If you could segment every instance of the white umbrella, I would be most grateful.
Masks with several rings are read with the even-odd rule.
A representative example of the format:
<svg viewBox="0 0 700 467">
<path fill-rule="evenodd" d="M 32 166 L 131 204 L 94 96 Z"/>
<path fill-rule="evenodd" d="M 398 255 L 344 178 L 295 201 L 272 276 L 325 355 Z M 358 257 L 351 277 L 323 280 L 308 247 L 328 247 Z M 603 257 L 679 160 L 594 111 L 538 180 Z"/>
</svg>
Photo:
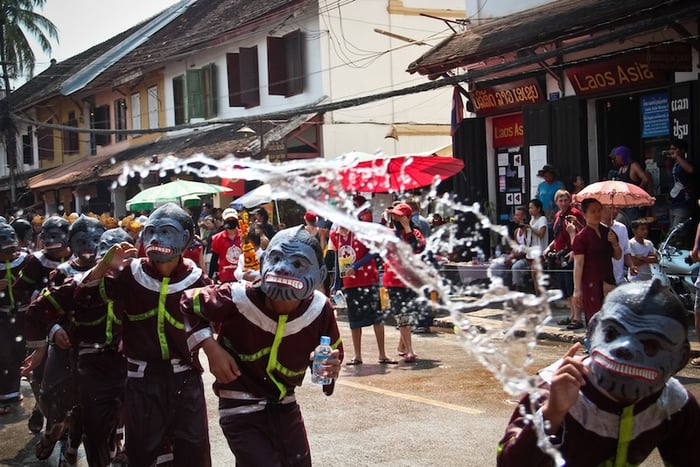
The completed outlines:
<svg viewBox="0 0 700 467">
<path fill-rule="evenodd" d="M 263 184 L 247 193 L 232 201 L 231 200 L 230 206 L 236 209 L 248 208 L 252 208 L 260 205 L 269 203 L 274 201 L 277 218 L 279 221 L 279 209 L 277 203 L 277 199 L 282 199 L 277 194 L 273 192 L 272 186 L 268 184 Z"/>
<path fill-rule="evenodd" d="M 267 184 L 263 184 L 258 187 L 231 201 L 230 205 L 236 209 L 247 208 L 252 208 L 264 204 L 269 203 L 277 199 L 273 194 L 271 185 Z"/>
</svg>

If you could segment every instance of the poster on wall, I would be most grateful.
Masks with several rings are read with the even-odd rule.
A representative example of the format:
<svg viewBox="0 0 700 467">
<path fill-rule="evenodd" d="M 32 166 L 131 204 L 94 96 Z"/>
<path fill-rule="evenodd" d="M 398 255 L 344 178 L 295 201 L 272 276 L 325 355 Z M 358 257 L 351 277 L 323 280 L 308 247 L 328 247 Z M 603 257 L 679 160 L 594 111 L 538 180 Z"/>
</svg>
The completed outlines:
<svg viewBox="0 0 700 467">
<path fill-rule="evenodd" d="M 668 96 L 665 92 L 649 95 L 645 95 L 640 98 L 642 125 L 642 138 L 648 138 L 661 136 L 665 136 L 669 134 L 669 101 Z"/>
<path fill-rule="evenodd" d="M 498 221 L 502 223 L 509 221 L 515 208 L 520 205 L 525 197 L 525 192 L 527 185 L 525 177 L 526 171 L 523 161 L 524 159 L 521 147 L 513 147 L 505 149 L 500 149 L 496 151 L 497 163 L 504 163 L 506 165 L 498 167 L 498 196 L 497 203 Z"/>
<path fill-rule="evenodd" d="M 516 206 L 521 205 L 527 189 L 526 174 L 526 165 L 522 147 L 524 134 L 522 113 L 508 115 L 493 118 L 493 147 L 495 148 L 496 164 L 498 168 L 498 189 L 496 205 L 498 223 L 505 223 L 509 221 Z"/>
</svg>

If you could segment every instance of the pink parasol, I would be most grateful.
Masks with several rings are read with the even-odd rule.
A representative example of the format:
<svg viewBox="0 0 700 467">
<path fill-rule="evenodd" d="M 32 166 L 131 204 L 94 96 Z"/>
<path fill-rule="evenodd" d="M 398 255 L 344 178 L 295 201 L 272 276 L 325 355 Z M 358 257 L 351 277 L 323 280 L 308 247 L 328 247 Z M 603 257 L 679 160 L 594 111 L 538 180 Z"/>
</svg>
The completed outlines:
<svg viewBox="0 0 700 467">
<path fill-rule="evenodd" d="M 645 190 L 633 184 L 621 181 L 610 180 L 593 183 L 585 187 L 579 192 L 573 195 L 573 200 L 579 203 L 588 198 L 593 198 L 600 202 L 603 206 L 628 207 L 653 206 L 656 200 L 653 196 L 649 195 Z"/>
</svg>

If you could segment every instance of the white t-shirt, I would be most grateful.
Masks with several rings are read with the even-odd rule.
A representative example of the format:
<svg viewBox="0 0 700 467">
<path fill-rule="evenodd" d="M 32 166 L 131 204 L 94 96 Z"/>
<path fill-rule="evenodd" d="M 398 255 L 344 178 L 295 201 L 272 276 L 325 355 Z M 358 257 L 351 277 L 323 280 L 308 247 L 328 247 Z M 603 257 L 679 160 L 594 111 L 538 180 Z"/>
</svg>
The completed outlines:
<svg viewBox="0 0 700 467">
<path fill-rule="evenodd" d="M 654 245 L 650 240 L 644 239 L 643 243 L 637 242 L 635 238 L 629 240 L 630 251 L 631 255 L 637 257 L 646 257 L 656 252 Z M 629 281 L 637 281 L 650 280 L 652 277 L 652 272 L 649 264 L 643 264 L 638 266 L 638 275 L 629 275 Z"/>
<path fill-rule="evenodd" d="M 618 240 L 621 250 L 621 256 L 619 260 L 612 258 L 614 277 L 617 285 L 627 282 L 625 278 L 625 269 L 624 258 L 626 254 L 630 254 L 630 242 L 628 235 L 627 227 L 620 222 L 614 220 L 611 228 L 618 238 Z"/>
<path fill-rule="evenodd" d="M 547 218 L 543 215 L 536 219 L 531 218 L 529 223 L 531 227 L 528 231 L 528 246 L 533 247 L 538 246 L 540 250 L 540 256 L 544 251 L 544 250 L 549 243 L 548 235 L 547 222 Z M 541 238 L 536 235 L 532 232 L 536 230 L 540 230 L 543 226 L 545 229 L 545 235 Z M 534 259 L 534 256 L 528 252 L 527 259 Z"/>
</svg>

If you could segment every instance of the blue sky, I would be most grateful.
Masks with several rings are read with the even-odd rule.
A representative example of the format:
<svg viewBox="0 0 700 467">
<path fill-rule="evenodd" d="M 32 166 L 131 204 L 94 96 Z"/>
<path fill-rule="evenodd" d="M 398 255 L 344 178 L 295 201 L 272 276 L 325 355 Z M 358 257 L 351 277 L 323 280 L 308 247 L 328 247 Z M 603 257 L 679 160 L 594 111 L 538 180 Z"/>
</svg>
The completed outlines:
<svg viewBox="0 0 700 467">
<path fill-rule="evenodd" d="M 177 0 L 48 0 L 43 9 L 36 10 L 55 24 L 59 34 L 59 43 L 52 42 L 52 53 L 48 55 L 44 54 L 28 34 L 36 57 L 35 74 L 38 74 L 49 66 L 51 57 L 62 61 L 103 41 L 150 17 L 168 7 L 179 2 Z M 24 79 L 16 81 L 16 86 L 25 81 Z"/>
</svg>

